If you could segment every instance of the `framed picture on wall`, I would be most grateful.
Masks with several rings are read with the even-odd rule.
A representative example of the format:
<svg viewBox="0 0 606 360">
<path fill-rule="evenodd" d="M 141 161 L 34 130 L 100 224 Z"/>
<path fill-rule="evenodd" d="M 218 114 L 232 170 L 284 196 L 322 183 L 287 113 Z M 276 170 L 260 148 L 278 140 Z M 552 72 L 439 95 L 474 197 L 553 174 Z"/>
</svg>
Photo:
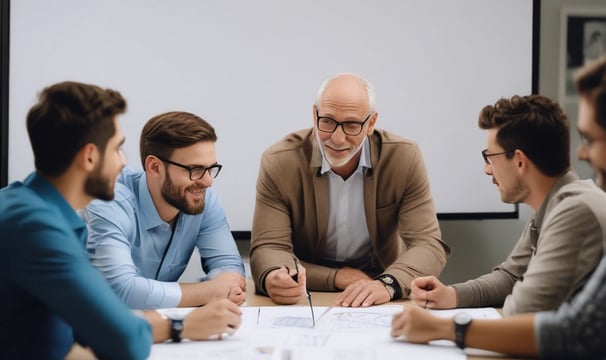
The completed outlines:
<svg viewBox="0 0 606 360">
<path fill-rule="evenodd" d="M 582 66 L 602 56 L 606 55 L 606 7 L 580 7 L 563 7 L 561 17 L 560 58 L 559 99 L 562 105 L 569 103 L 574 103 L 578 101 L 578 95 L 575 90 L 574 81 L 575 72 Z"/>
</svg>

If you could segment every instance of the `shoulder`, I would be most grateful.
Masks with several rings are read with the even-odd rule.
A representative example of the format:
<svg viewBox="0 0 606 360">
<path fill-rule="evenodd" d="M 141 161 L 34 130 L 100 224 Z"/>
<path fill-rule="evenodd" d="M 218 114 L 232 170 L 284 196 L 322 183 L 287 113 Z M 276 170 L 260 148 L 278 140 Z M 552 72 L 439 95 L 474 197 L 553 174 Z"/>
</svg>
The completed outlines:
<svg viewBox="0 0 606 360">
<path fill-rule="evenodd" d="M 59 206 L 43 198 L 36 192 L 24 186 L 17 186 L 0 191 L 0 225 L 3 235 L 2 248 L 11 249 L 12 256 L 28 256 L 32 257 L 42 251 L 65 252 L 71 252 L 70 243 L 67 239 L 75 239 L 71 224 Z M 4 256 L 11 256 L 7 253 L 3 253 Z"/>
<path fill-rule="evenodd" d="M 140 181 L 144 174 L 144 171 L 140 170 L 134 170 L 126 166 L 121 172 L 118 177 L 116 183 L 116 189 L 122 189 L 122 191 L 129 190 L 130 192 L 134 192 L 137 190 Z"/>
<path fill-rule="evenodd" d="M 289 134 L 284 137 L 277 142 L 273 144 L 264 151 L 263 156 L 265 157 L 278 156 L 287 154 L 291 152 L 296 152 L 302 149 L 303 147 L 311 145 L 311 139 L 313 135 L 312 129 L 304 129 Z"/>
<path fill-rule="evenodd" d="M 406 138 L 381 129 L 376 129 L 370 139 L 371 143 L 371 156 L 373 168 L 381 174 L 388 177 L 396 176 L 401 181 L 412 181 L 413 178 L 419 181 L 424 181 L 427 176 L 427 172 L 424 160 L 420 149 L 416 142 Z"/>
<path fill-rule="evenodd" d="M 0 191 L 0 223 L 10 226 L 28 220 L 37 219 L 41 221 L 45 219 L 51 219 L 61 214 L 59 210 L 53 203 L 47 201 L 36 192 L 20 183 L 14 183 L 5 188 Z"/>
<path fill-rule="evenodd" d="M 602 215 L 606 215 L 606 193 L 601 189 L 591 180 L 577 180 L 561 187 L 556 193 L 553 198 L 553 200 L 562 206 L 575 206 L 584 205 L 594 211 L 598 212 Z"/>
<path fill-rule="evenodd" d="M 391 132 L 381 129 L 376 129 L 370 139 L 372 148 L 379 158 L 396 158 L 400 161 L 406 159 L 422 159 L 421 151 L 417 143 L 414 141 Z"/>
<path fill-rule="evenodd" d="M 382 129 L 375 129 L 373 134 L 383 146 L 400 146 L 406 148 L 418 148 L 418 145 L 414 141 L 389 131 Z"/>
<path fill-rule="evenodd" d="M 545 223 L 550 224 L 546 226 L 569 227 L 575 231 L 587 230 L 596 226 L 601 228 L 606 232 L 606 193 L 602 190 L 591 180 L 576 180 L 561 187 L 552 197 L 549 202 L 545 216 Z"/>
</svg>

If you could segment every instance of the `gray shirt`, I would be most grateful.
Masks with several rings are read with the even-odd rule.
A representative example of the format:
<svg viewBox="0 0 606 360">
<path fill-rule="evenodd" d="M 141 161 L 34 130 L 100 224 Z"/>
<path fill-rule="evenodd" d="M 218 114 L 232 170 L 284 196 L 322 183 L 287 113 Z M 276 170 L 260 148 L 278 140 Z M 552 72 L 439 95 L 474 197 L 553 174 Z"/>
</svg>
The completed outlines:
<svg viewBox="0 0 606 360">
<path fill-rule="evenodd" d="M 464 283 L 453 285 L 457 292 L 458 307 L 501 306 L 506 316 L 522 313 L 557 309 L 560 304 L 571 299 L 583 286 L 602 257 L 602 245 L 606 238 L 606 194 L 590 180 L 579 180 L 575 172 L 569 172 L 558 180 L 532 221 L 527 226 L 507 259 L 490 273 Z"/>
</svg>

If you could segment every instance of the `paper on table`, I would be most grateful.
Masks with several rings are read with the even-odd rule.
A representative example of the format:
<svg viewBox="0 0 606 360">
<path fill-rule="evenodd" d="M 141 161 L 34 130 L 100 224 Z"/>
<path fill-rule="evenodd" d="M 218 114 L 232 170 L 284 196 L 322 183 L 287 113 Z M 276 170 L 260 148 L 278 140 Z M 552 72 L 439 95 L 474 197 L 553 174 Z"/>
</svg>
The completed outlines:
<svg viewBox="0 0 606 360">
<path fill-rule="evenodd" d="M 184 341 L 179 344 L 165 343 L 153 345 L 150 359 L 242 359 L 265 360 L 295 360 L 342 359 L 367 360 L 383 358 L 402 358 L 465 359 L 465 353 L 449 342 L 437 342 L 431 346 L 412 344 L 392 339 L 389 334 L 393 315 L 401 310 L 402 306 L 393 306 L 388 305 L 365 308 L 314 307 L 317 322 L 315 328 L 310 327 L 311 321 L 307 322 L 303 319 L 311 319 L 310 309 L 306 306 L 288 306 L 242 307 L 242 323 L 235 335 L 220 341 Z M 438 316 L 451 316 L 460 311 L 469 311 L 473 318 L 496 318 L 501 317 L 496 310 L 488 308 L 475 309 L 437 310 L 431 311 Z M 170 309 L 171 313 L 186 313 L 192 309 Z"/>
</svg>

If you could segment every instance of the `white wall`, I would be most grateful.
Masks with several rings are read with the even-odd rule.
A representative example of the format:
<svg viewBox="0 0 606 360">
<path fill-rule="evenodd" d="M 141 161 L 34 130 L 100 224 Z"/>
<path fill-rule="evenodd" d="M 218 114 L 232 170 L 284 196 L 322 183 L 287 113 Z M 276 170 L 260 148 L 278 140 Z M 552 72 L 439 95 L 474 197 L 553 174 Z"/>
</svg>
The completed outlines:
<svg viewBox="0 0 606 360">
<path fill-rule="evenodd" d="M 213 124 L 218 131 L 217 155 L 224 168 L 214 185 L 225 207 L 233 231 L 248 231 L 251 227 L 257 169 L 261 152 L 288 132 L 312 126 L 312 106 L 317 88 L 325 77 L 336 72 L 353 71 L 367 78 L 377 87 L 378 126 L 418 141 L 425 158 L 435 202 L 439 213 L 480 212 L 513 212 L 514 206 L 502 203 L 492 185 L 483 177 L 480 151 L 485 147 L 484 134 L 476 126 L 479 109 L 497 98 L 531 90 L 531 56 L 532 2 L 528 0 L 460 0 L 422 1 L 382 0 L 377 4 L 362 0 L 311 0 L 304 2 L 263 1 L 131 0 L 82 1 L 78 0 L 19 0 L 11 3 L 10 102 L 9 181 L 21 179 L 34 168 L 23 119 L 36 98 L 35 93 L 48 84 L 68 79 L 95 83 L 122 91 L 130 105 L 121 122 L 127 138 L 124 148 L 131 167 L 140 168 L 137 143 L 142 125 L 152 116 L 171 109 L 195 112 Z"/>
</svg>

